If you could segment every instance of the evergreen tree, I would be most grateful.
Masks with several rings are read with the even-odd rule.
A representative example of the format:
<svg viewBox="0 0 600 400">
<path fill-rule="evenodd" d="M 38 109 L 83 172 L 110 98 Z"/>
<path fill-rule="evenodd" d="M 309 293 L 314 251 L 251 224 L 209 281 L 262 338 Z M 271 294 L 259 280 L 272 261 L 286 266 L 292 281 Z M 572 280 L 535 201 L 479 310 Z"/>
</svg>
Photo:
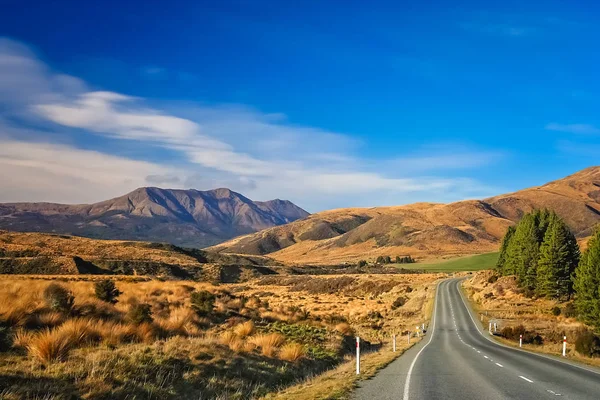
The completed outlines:
<svg viewBox="0 0 600 400">
<path fill-rule="evenodd" d="M 576 239 L 562 219 L 554 213 L 550 213 L 541 221 L 540 225 L 545 224 L 543 228 L 545 232 L 544 240 L 540 247 L 540 256 L 537 267 L 536 292 L 539 296 L 553 297 L 558 299 L 571 296 L 572 290 L 572 275 L 578 264 L 580 255 L 578 245 Z"/>
<path fill-rule="evenodd" d="M 537 272 L 537 263 L 539 255 L 539 225 L 540 217 L 539 213 L 531 213 L 524 216 L 517 226 L 507 249 L 507 260 L 506 264 L 507 270 L 516 273 L 520 286 L 530 289 L 535 289 L 535 280 Z"/>
<path fill-rule="evenodd" d="M 585 323 L 592 325 L 600 330 L 600 295 L 599 291 L 600 285 L 600 229 L 597 229 L 594 235 L 589 241 L 587 250 L 585 251 L 575 272 L 574 283 L 574 287 L 576 294 L 576 298 L 575 303 L 579 314 Z"/>
<path fill-rule="evenodd" d="M 498 259 L 496 266 L 497 271 L 502 275 L 510 275 L 514 274 L 514 271 L 508 271 L 506 267 L 507 251 L 508 247 L 516 229 L 515 226 L 509 226 L 502 242 Z"/>
</svg>

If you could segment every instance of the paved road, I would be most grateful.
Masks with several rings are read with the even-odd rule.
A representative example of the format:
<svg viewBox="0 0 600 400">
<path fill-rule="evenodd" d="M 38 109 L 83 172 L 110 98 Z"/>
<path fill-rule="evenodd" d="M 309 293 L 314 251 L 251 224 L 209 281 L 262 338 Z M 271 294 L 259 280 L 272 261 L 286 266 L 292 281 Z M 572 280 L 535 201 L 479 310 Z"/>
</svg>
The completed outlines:
<svg viewBox="0 0 600 400">
<path fill-rule="evenodd" d="M 555 358 L 538 355 L 501 345 L 491 340 L 488 333 L 481 331 L 480 324 L 476 323 L 459 290 L 460 280 L 453 279 L 440 282 L 436 295 L 436 302 L 431 328 L 424 339 L 371 379 L 363 382 L 354 395 L 355 400 L 378 399 L 428 399 L 458 399 L 462 400 L 477 399 L 546 399 L 559 397 L 563 399 L 600 399 L 600 371 L 574 364 L 565 363 Z"/>
</svg>

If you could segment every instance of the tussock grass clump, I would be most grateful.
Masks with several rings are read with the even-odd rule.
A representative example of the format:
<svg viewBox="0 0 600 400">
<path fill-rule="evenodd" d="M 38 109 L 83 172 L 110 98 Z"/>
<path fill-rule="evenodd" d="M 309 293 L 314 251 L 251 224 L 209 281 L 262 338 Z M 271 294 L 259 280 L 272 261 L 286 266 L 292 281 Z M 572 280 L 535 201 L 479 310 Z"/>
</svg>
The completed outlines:
<svg viewBox="0 0 600 400">
<path fill-rule="evenodd" d="M 26 349 L 29 342 L 35 334 L 34 332 L 28 331 L 24 329 L 18 329 L 13 335 L 12 345 L 15 347 L 19 348 Z"/>
<path fill-rule="evenodd" d="M 335 326 L 335 330 L 344 336 L 352 336 L 354 335 L 354 331 L 352 327 L 347 323 L 343 322 L 344 323 L 340 323 Z"/>
<path fill-rule="evenodd" d="M 279 358 L 286 361 L 295 362 L 299 360 L 305 356 L 304 346 L 300 344 L 296 343 L 288 343 L 281 347 L 279 354 Z"/>
<path fill-rule="evenodd" d="M 66 321 L 66 322 L 54 330 L 58 333 L 57 334 L 65 337 L 72 347 L 87 344 L 94 342 L 99 342 L 101 338 L 100 334 L 96 327 L 98 322 L 89 319 L 75 318 Z"/>
<path fill-rule="evenodd" d="M 250 337 L 248 341 L 253 344 L 260 349 L 263 355 L 269 357 L 273 357 L 277 349 L 285 342 L 285 338 L 283 335 L 276 333 L 272 333 L 268 334 L 261 334 Z"/>
<path fill-rule="evenodd" d="M 236 335 L 241 338 L 244 338 L 250 335 L 254 332 L 255 328 L 254 324 L 251 320 L 246 322 L 242 323 L 235 326 L 233 330 Z"/>
<path fill-rule="evenodd" d="M 73 339 L 72 337 L 56 330 L 46 329 L 36 334 L 27 341 L 26 347 L 29 354 L 43 363 L 49 363 L 57 361 L 64 361 L 74 344 L 71 340 Z"/>
<path fill-rule="evenodd" d="M 60 313 L 56 312 L 44 312 L 46 313 L 36 314 L 35 317 L 35 324 L 44 327 L 54 327 L 59 325 L 64 322 L 64 315 Z"/>
</svg>

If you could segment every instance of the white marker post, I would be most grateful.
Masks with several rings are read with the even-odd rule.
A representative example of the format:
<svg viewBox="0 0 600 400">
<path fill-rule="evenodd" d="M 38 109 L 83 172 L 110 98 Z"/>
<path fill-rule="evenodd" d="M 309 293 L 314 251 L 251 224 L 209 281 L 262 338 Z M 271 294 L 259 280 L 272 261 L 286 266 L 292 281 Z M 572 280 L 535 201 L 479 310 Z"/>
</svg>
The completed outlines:
<svg viewBox="0 0 600 400">
<path fill-rule="evenodd" d="M 493 323 L 489 322 L 489 327 L 488 331 L 489 329 L 489 334 L 492 335 L 492 324 Z"/>
<path fill-rule="evenodd" d="M 359 375 L 360 373 L 360 340 L 358 336 L 356 338 L 356 374 Z"/>
<path fill-rule="evenodd" d="M 396 335 L 394 334 L 392 338 L 393 340 L 393 352 L 396 352 Z"/>
<path fill-rule="evenodd" d="M 522 347 L 522 340 L 523 336 L 524 335 L 520 334 L 519 346 Z"/>
<path fill-rule="evenodd" d="M 407 343 L 410 344 L 410 332 L 408 332 L 407 335 Z"/>
<path fill-rule="evenodd" d="M 419 330 L 419 326 L 416 326 L 416 336 L 419 337 L 420 337 Z"/>
<path fill-rule="evenodd" d="M 566 336 L 564 336 L 563 341 L 563 351 L 562 353 L 563 357 L 566 357 L 566 347 L 567 343 Z"/>
<path fill-rule="evenodd" d="M 498 332 L 497 331 L 497 323 L 494 323 L 494 333 Z"/>
<path fill-rule="evenodd" d="M 422 330 L 424 333 L 425 329 L 425 325 L 423 322 L 422 326 Z"/>
</svg>

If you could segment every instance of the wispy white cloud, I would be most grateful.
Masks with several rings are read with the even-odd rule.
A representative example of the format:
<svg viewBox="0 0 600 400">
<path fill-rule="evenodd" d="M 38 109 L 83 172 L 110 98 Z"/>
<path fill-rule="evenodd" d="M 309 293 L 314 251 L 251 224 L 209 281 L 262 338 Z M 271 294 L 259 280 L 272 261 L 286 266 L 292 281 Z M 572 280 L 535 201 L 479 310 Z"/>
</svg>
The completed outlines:
<svg viewBox="0 0 600 400">
<path fill-rule="evenodd" d="M 600 134 L 600 128 L 595 127 L 594 125 L 586 124 L 570 124 L 548 123 L 545 128 L 546 130 L 562 132 L 584 135 L 596 135 Z"/>
<path fill-rule="evenodd" d="M 147 185 L 147 177 L 166 173 L 170 168 L 149 162 L 132 160 L 95 151 L 78 149 L 71 146 L 50 143 L 13 140 L 4 138 L 0 140 L 0 187 L 0 201 L 7 202 L 21 201 L 80 202 L 92 202 L 117 196 L 128 192 L 133 188 Z"/>
<path fill-rule="evenodd" d="M 256 199 L 288 198 L 313 211 L 328 207 L 408 203 L 415 200 L 443 201 L 494 194 L 490 188 L 472 179 L 447 175 L 449 170 L 466 170 L 496 162 L 501 155 L 477 149 L 449 147 L 425 148 L 399 160 L 371 159 L 360 156 L 362 143 L 347 135 L 312 127 L 293 125 L 282 113 L 268 114 L 240 105 L 205 106 L 150 103 L 145 99 L 108 91 L 92 91 L 80 80 L 53 72 L 24 45 L 4 39 L 0 44 L 0 102 L 11 106 L 21 118 L 35 116 L 37 122 L 46 122 L 45 128 L 23 136 L 24 128 L 0 125 L 0 161 L 10 173 L 0 175 L 0 185 L 11 189 L 0 196 L 0 200 L 42 200 L 76 202 L 101 200 L 146 185 L 163 185 L 206 189 L 224 185 Z M 147 156 L 136 160 L 114 154 L 120 143 L 134 144 L 142 151 L 148 149 Z M 9 96 L 23 84 L 27 87 L 26 95 L 16 101 Z M 86 136 L 95 137 L 93 150 L 79 148 L 74 143 L 88 143 Z M 72 139 L 61 145 L 52 141 L 56 131 Z M 157 149 L 171 154 L 164 158 L 152 156 Z"/>
</svg>

